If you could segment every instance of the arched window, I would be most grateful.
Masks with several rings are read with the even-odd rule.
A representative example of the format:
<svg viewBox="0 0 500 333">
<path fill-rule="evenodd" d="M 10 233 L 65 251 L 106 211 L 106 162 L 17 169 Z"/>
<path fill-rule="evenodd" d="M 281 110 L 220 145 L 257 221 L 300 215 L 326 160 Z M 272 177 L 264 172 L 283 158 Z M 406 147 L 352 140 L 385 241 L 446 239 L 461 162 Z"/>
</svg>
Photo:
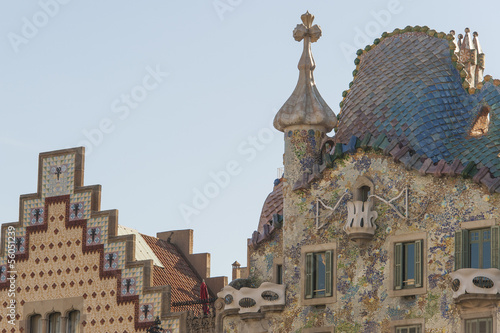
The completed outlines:
<svg viewBox="0 0 500 333">
<path fill-rule="evenodd" d="M 369 200 L 370 192 L 371 192 L 371 188 L 370 187 L 365 185 L 359 188 L 358 191 L 360 191 L 360 197 L 361 201 L 365 202 Z"/>
<path fill-rule="evenodd" d="M 47 333 L 60 333 L 61 331 L 61 314 L 58 312 L 54 312 L 49 315 L 48 322 Z"/>
<path fill-rule="evenodd" d="M 353 188 L 353 197 L 354 201 L 361 201 L 365 202 L 369 201 L 370 197 L 369 196 L 373 194 L 374 194 L 374 186 L 372 181 L 368 178 L 364 176 L 360 176 L 356 181 Z"/>
<path fill-rule="evenodd" d="M 29 321 L 29 333 L 41 333 L 42 331 L 42 324 L 41 315 L 37 314 L 33 314 L 35 315 L 30 316 Z"/>
<path fill-rule="evenodd" d="M 80 333 L 79 325 L 80 317 L 80 313 L 78 310 L 74 310 L 68 313 L 67 325 L 67 329 L 66 332 L 69 333 Z"/>
</svg>

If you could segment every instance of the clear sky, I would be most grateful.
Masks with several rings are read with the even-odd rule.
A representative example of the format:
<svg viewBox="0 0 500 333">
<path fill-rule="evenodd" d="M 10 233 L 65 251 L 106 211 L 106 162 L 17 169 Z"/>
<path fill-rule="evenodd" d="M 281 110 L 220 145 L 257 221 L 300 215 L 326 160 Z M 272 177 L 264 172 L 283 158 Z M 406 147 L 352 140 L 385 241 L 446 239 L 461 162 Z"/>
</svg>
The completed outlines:
<svg viewBox="0 0 500 333">
<path fill-rule="evenodd" d="M 297 64 L 303 47 L 292 39 L 292 31 L 306 9 L 316 16 L 315 23 L 321 26 L 324 35 L 312 46 L 316 64 L 315 78 L 319 91 L 334 112 L 338 112 L 341 95 L 353 77 L 355 51 L 387 31 L 411 25 L 426 25 L 438 31 L 463 33 L 465 26 L 478 33 L 486 59 L 485 73 L 500 78 L 500 49 L 496 25 L 500 4 L 496 1 L 481 1 L 480 6 L 468 1 L 412 1 L 408 0 L 310 1 L 215 0 L 171 1 L 148 0 L 144 1 L 118 0 L 96 1 L 66 0 L 16 1 L 1 0 L 0 5 L 0 93 L 2 120 L 0 124 L 0 223 L 18 221 L 19 195 L 36 191 L 39 152 L 86 145 L 85 185 L 102 184 L 102 209 L 119 209 L 119 223 L 150 235 L 163 231 L 192 228 L 195 232 L 194 252 L 211 252 L 212 276 L 231 275 L 231 263 L 236 260 L 246 266 L 246 241 L 257 227 L 262 205 L 282 164 L 283 136 L 271 126 L 273 117 L 292 92 L 298 77 Z"/>
</svg>

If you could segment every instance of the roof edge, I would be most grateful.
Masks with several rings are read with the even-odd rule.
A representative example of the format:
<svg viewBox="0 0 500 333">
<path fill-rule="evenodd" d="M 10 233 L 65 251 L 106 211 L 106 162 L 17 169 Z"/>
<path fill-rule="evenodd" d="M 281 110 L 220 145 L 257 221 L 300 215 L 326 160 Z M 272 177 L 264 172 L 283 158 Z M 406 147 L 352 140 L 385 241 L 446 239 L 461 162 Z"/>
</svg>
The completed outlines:
<svg viewBox="0 0 500 333">
<path fill-rule="evenodd" d="M 346 154 L 355 154 L 359 148 L 366 150 L 372 149 L 376 151 L 382 151 L 385 156 L 392 156 L 394 161 L 402 163 L 407 170 L 416 170 L 423 176 L 431 174 L 436 177 L 449 176 L 461 176 L 464 178 L 471 178 L 475 183 L 485 185 L 490 193 L 500 193 L 500 177 L 495 177 L 488 167 L 479 165 L 472 161 L 463 161 L 456 159 L 449 164 L 443 159 L 436 162 L 424 155 L 420 155 L 413 150 L 411 146 L 405 145 L 395 138 L 391 141 L 383 132 L 378 137 L 374 137 L 371 133 L 366 132 L 362 140 L 353 135 L 347 144 L 336 142 L 334 137 L 327 137 L 323 140 L 322 147 L 323 154 L 321 165 L 315 164 L 313 167 L 313 173 L 304 173 L 300 180 L 291 186 L 293 191 L 308 189 L 312 183 L 322 178 L 323 172 L 326 168 L 334 168 L 336 160 L 340 160 L 346 157 Z M 326 144 L 332 145 L 329 152 L 324 150 Z"/>
<path fill-rule="evenodd" d="M 439 38 L 448 41 L 450 52 L 450 56 L 453 66 L 459 71 L 462 83 L 462 87 L 470 94 L 474 94 L 480 91 L 486 82 L 493 80 L 495 86 L 500 86 L 500 80 L 496 79 L 493 79 L 491 75 L 486 75 L 483 80 L 483 81 L 477 84 L 477 88 L 470 87 L 466 79 L 467 74 L 455 53 L 457 46 L 455 42 L 455 37 L 451 32 L 447 34 L 443 32 L 438 32 L 426 26 L 416 26 L 408 26 L 403 29 L 396 28 L 391 32 L 383 32 L 380 38 L 376 38 L 371 45 L 367 45 L 364 49 L 360 49 L 356 52 L 357 56 L 354 60 L 355 68 L 352 73 L 353 79 L 349 84 L 349 89 L 342 91 L 342 100 L 339 104 L 340 108 L 339 114 L 337 116 L 338 120 L 340 120 L 345 99 L 349 93 L 351 88 L 354 83 L 359 70 L 362 57 L 380 44 L 384 39 L 403 34 L 413 32 L 421 32 L 426 34 L 431 37 Z"/>
</svg>

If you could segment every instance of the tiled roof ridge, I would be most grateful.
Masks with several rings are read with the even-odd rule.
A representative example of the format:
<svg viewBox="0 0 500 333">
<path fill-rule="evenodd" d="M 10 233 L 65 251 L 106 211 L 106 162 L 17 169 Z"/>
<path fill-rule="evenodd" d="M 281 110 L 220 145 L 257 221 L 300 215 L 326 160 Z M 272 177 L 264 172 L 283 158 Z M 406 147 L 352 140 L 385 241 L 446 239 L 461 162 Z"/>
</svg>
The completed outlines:
<svg viewBox="0 0 500 333">
<path fill-rule="evenodd" d="M 152 236 L 146 235 L 141 233 L 141 236 L 145 237 L 146 241 L 148 240 L 146 238 L 154 239 L 159 247 L 166 251 L 170 250 L 164 245 L 167 244 L 172 247 L 177 251 L 176 255 L 180 256 L 184 261 L 190 269 L 200 283 L 204 280 L 202 278 L 190 262 L 176 245 L 172 243 L 170 243 L 162 239 Z M 209 293 L 210 297 L 214 297 L 215 294 L 211 291 L 209 287 L 207 286 Z M 155 248 L 150 246 L 152 251 L 159 257 L 161 257 L 161 255 L 155 251 Z M 166 270 L 168 268 L 164 267 L 162 267 Z"/>
<path fill-rule="evenodd" d="M 263 233 L 263 226 L 268 223 L 274 213 L 278 213 L 282 212 L 283 206 L 283 184 L 282 179 L 276 179 L 275 182 L 280 182 L 274 186 L 272 192 L 269 193 L 264 202 L 259 219 L 258 231 Z"/>
<path fill-rule="evenodd" d="M 464 79 L 468 76 L 462 64 L 458 62 L 458 58 L 455 52 L 457 45 L 455 42 L 455 37 L 452 33 L 453 31 L 447 34 L 443 32 L 438 32 L 426 26 L 420 27 L 422 26 L 407 26 L 403 29 L 396 28 L 393 32 L 386 32 L 382 33 L 381 37 L 374 40 L 373 44 L 367 45 L 364 49 L 360 49 L 356 52 L 357 56 L 354 60 L 355 68 L 352 74 L 354 79 L 349 84 L 349 89 L 342 92 L 342 100 L 339 104 L 341 110 L 337 116 L 338 120 L 340 118 L 346 97 L 347 97 L 359 71 L 362 58 L 369 52 L 380 44 L 384 39 L 407 33 L 418 32 L 424 33 L 429 36 L 449 41 L 448 42 L 450 52 L 450 56 L 453 66 L 459 71 L 463 88 L 470 94 L 474 94 L 480 90 L 481 90 L 484 84 L 492 79 L 492 75 L 486 75 L 481 83 L 477 83 L 477 89 L 473 87 L 469 87 L 469 83 Z M 493 83 L 496 87 L 500 85 L 500 80 L 496 79 L 493 79 Z"/>
<path fill-rule="evenodd" d="M 488 189 L 490 193 L 500 193 L 500 177 L 494 177 L 488 167 L 476 165 L 473 161 L 462 163 L 458 158 L 449 164 L 443 159 L 436 162 L 424 155 L 421 155 L 414 151 L 410 145 L 405 145 L 396 138 L 390 140 L 383 132 L 376 138 L 369 132 L 364 135 L 362 140 L 353 135 L 347 144 L 336 142 L 334 137 L 328 137 L 323 140 L 322 147 L 324 148 L 327 143 L 334 146 L 330 151 L 323 154 L 323 160 L 321 165 L 315 164 L 312 173 L 303 173 L 302 179 L 291 185 L 293 190 L 301 190 L 309 188 L 310 184 L 322 177 L 322 172 L 327 168 L 333 168 L 335 160 L 343 158 L 345 154 L 355 154 L 358 148 L 365 150 L 372 149 L 376 151 L 382 151 L 384 155 L 392 156 L 395 162 L 403 163 L 407 170 L 417 170 L 423 176 L 431 174 L 437 177 L 442 177 L 443 175 L 456 176 L 460 175 L 464 178 L 471 178 L 476 183 L 485 185 Z"/>
<path fill-rule="evenodd" d="M 259 246 L 259 244 L 266 240 L 270 238 L 274 231 L 281 228 L 283 219 L 283 215 L 278 213 L 284 211 L 283 210 L 283 189 L 282 187 L 283 177 L 279 178 L 281 179 L 276 179 L 275 182 L 279 181 L 279 183 L 274 186 L 272 192 L 267 196 L 263 206 L 261 215 L 259 219 L 259 223 L 258 230 L 256 230 L 252 233 L 252 237 L 248 241 L 248 245 L 255 248 Z M 272 202 L 269 201 L 275 201 L 273 196 L 281 194 L 281 200 L 278 201 L 279 203 L 278 209 L 273 209 L 273 211 L 278 211 L 272 217 L 263 223 L 266 217 L 263 216 L 267 206 Z M 269 223 L 271 221 L 274 223 Z"/>
</svg>

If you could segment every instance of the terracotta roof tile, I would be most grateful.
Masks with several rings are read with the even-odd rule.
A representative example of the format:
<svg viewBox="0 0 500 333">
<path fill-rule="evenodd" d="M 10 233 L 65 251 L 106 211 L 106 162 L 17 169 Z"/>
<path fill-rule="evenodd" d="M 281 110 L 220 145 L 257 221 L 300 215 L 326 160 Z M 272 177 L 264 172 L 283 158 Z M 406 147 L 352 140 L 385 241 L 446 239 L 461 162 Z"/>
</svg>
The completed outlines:
<svg viewBox="0 0 500 333">
<path fill-rule="evenodd" d="M 164 285 L 171 285 L 171 303 L 193 301 L 200 300 L 200 286 L 202 281 L 198 274 L 193 269 L 180 251 L 175 245 L 154 237 L 141 234 L 143 238 L 161 262 L 164 268 L 155 265 L 153 273 L 153 285 L 157 286 Z M 199 310 L 202 305 L 191 305 L 187 306 L 181 306 L 171 307 L 171 312 L 176 312 L 190 310 Z M 211 297 L 213 297 L 212 293 L 209 291 Z"/>
<path fill-rule="evenodd" d="M 257 231 L 260 233 L 263 233 L 263 226 L 269 222 L 272 218 L 274 214 L 278 214 L 283 215 L 283 183 L 281 180 L 278 185 L 274 186 L 273 191 L 269 194 L 264 203 L 261 214 Z"/>
</svg>

